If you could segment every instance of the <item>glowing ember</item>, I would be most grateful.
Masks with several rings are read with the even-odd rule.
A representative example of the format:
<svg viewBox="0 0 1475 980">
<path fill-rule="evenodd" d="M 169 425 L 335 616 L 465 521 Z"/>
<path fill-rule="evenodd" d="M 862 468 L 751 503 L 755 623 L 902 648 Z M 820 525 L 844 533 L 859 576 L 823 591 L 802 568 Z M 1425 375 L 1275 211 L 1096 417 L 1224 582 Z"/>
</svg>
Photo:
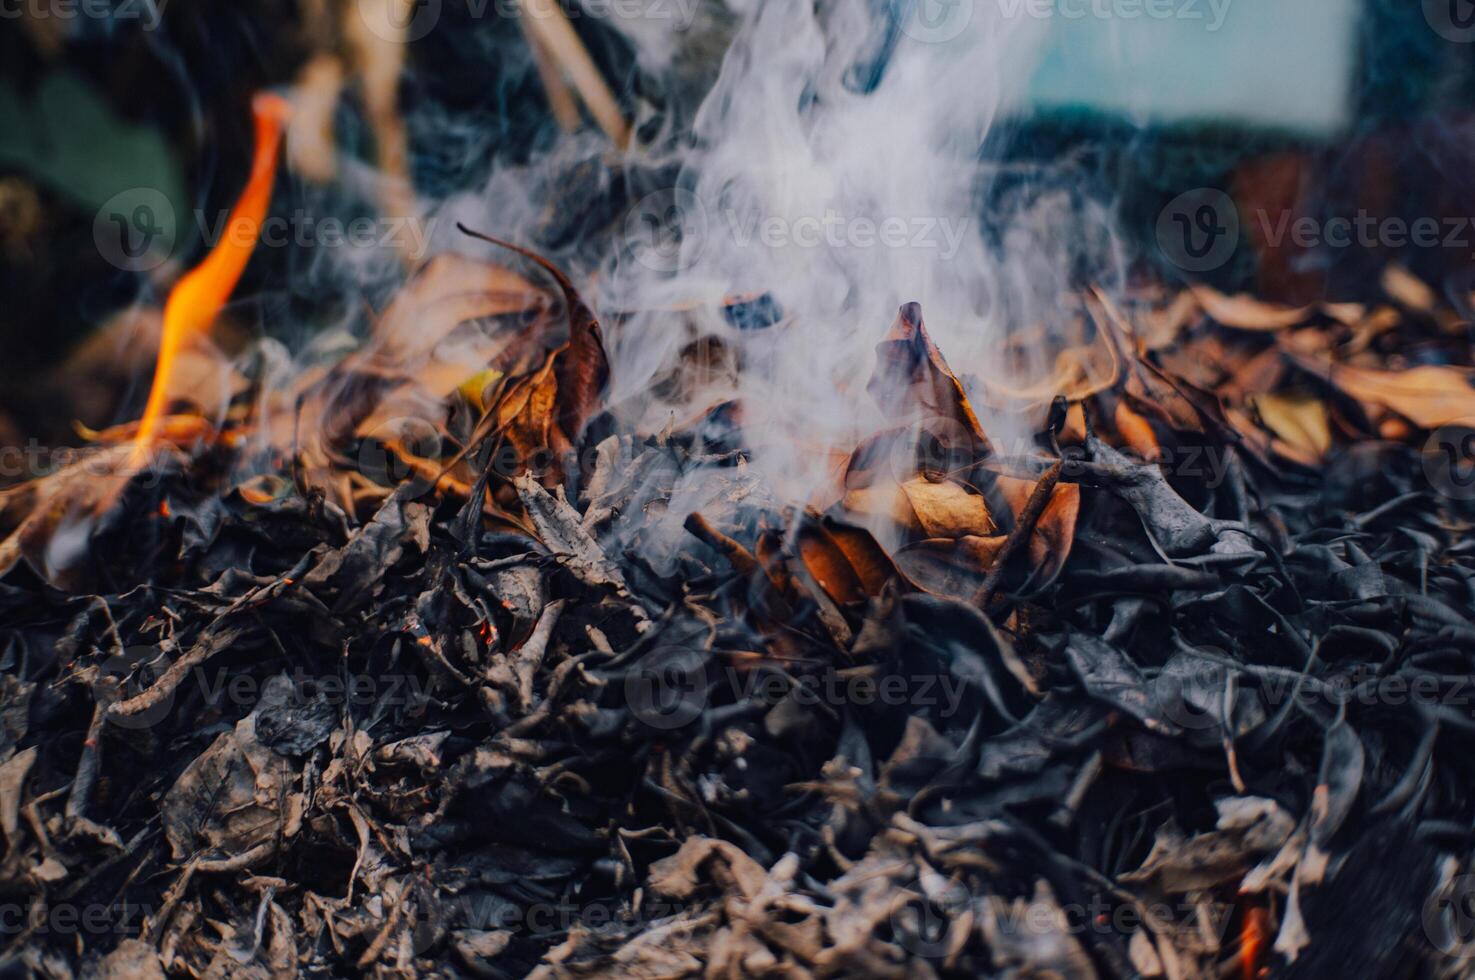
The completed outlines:
<svg viewBox="0 0 1475 980">
<path fill-rule="evenodd" d="M 280 96 L 264 93 L 254 98 L 255 150 L 252 172 L 232 211 L 225 232 L 204 260 L 176 283 L 165 306 L 162 332 L 152 387 L 134 442 L 134 463 L 138 464 L 159 439 L 171 393 L 171 380 L 177 356 L 186 342 L 207 332 L 230 297 L 253 251 L 270 202 L 283 128 L 291 108 Z"/>
</svg>

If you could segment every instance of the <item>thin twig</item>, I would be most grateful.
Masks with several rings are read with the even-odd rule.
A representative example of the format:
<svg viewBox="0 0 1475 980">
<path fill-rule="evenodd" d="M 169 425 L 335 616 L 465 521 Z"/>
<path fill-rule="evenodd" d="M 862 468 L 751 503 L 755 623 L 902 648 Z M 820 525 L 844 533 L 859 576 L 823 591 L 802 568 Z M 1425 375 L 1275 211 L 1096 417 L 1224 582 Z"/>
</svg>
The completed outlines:
<svg viewBox="0 0 1475 980">
<path fill-rule="evenodd" d="M 625 149 L 629 143 L 630 128 L 613 94 L 567 16 L 554 0 L 523 0 L 525 26 L 558 67 L 567 75 L 598 125 L 618 148 Z"/>
<path fill-rule="evenodd" d="M 1007 538 L 993 566 L 973 601 L 987 614 L 1008 562 L 1030 538 L 1060 478 L 1063 461 L 1057 461 L 1041 477 Z"/>
<path fill-rule="evenodd" d="M 525 18 L 520 20 L 521 27 L 530 49 L 554 118 L 565 132 L 575 131 L 579 127 L 581 116 L 574 94 L 546 47 L 536 34 L 529 29 Z"/>
</svg>

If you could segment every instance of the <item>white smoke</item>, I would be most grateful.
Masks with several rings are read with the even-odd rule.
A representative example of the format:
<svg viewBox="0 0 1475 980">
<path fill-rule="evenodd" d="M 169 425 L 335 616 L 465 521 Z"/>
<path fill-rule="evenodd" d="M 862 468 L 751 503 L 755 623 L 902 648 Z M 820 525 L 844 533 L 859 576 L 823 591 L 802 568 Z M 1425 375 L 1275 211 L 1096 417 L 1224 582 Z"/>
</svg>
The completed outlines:
<svg viewBox="0 0 1475 980">
<path fill-rule="evenodd" d="M 741 399 L 750 427 L 760 433 L 760 466 L 782 495 L 800 499 L 818 485 L 833 462 L 823 450 L 847 446 L 885 424 L 865 391 L 877 344 L 902 302 L 920 301 L 933 337 L 958 373 L 994 374 L 1011 317 L 1047 318 L 1049 301 L 1064 288 L 1080 234 L 1078 209 L 1022 206 L 1016 214 L 984 216 L 983 197 L 995 174 L 980 163 L 980 149 L 996 125 L 1023 102 L 1045 29 L 1037 19 L 1007 15 L 999 4 L 923 0 L 915 9 L 853 2 L 818 5 L 808 0 L 746 0 L 732 4 L 744 21 L 698 114 L 679 184 L 639 202 L 626 225 L 629 246 L 604 280 L 606 306 L 641 311 L 610 331 L 617 403 L 640 395 L 695 333 L 717 335 L 736 348 L 741 367 L 729 389 L 703 393 L 709 403 L 726 394 Z M 766 330 L 737 331 L 720 316 L 723 297 L 768 292 L 785 314 L 782 322 Z M 654 425 L 672 406 L 655 403 L 646 422 Z M 684 319 L 667 311 L 693 308 Z"/>
</svg>

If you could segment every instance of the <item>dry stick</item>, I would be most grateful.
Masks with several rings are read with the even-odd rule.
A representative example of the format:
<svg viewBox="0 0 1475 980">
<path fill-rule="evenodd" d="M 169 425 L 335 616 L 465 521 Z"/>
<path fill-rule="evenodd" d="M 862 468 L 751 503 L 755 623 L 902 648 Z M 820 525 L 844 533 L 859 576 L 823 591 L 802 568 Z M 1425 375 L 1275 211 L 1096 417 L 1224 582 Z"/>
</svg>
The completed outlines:
<svg viewBox="0 0 1475 980">
<path fill-rule="evenodd" d="M 630 129 L 615 98 L 566 15 L 554 0 L 523 0 L 525 26 L 535 37 L 556 65 L 567 75 L 597 123 L 615 145 L 622 150 L 628 146 Z"/>
<path fill-rule="evenodd" d="M 74 822 L 83 817 L 89 807 L 99 772 L 100 762 L 100 740 L 106 713 L 106 706 L 100 702 L 95 706 L 83 745 L 83 749 L 65 807 L 65 816 Z"/>
<path fill-rule="evenodd" d="M 1007 564 L 1031 536 L 1060 478 L 1063 461 L 1056 461 L 1040 478 L 1013 528 L 1010 532 L 998 557 L 980 589 L 974 598 L 974 602 L 987 614 Z"/>
<path fill-rule="evenodd" d="M 537 670 L 543 662 L 551 639 L 567 600 L 561 599 L 550 603 L 542 610 L 532 634 L 518 652 L 518 661 L 511 667 L 518 683 L 518 688 L 524 707 L 531 707 L 534 698 L 533 684 Z"/>
<path fill-rule="evenodd" d="M 187 654 L 171 664 L 152 686 L 130 699 L 115 702 L 107 708 L 109 716 L 128 718 L 149 710 L 174 693 L 186 679 L 191 670 L 205 662 L 216 653 L 230 646 L 246 632 L 246 627 L 233 626 L 211 626 L 201 635 Z"/>
<path fill-rule="evenodd" d="M 761 567 L 755 556 L 740 543 L 717 530 L 699 512 L 693 512 L 684 523 L 685 529 L 704 543 L 725 556 L 739 574 L 751 574 L 761 571 Z"/>
<path fill-rule="evenodd" d="M 546 47 L 528 27 L 525 18 L 520 20 L 520 25 L 527 40 L 553 115 L 564 132 L 572 132 L 579 127 L 581 116 L 573 93 Z"/>
</svg>

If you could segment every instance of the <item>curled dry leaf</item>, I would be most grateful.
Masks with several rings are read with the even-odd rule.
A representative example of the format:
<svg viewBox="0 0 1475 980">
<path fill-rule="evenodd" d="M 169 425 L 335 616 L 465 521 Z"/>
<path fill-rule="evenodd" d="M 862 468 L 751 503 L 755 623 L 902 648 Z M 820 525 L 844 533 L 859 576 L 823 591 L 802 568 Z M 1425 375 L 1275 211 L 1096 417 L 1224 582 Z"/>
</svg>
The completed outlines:
<svg viewBox="0 0 1475 980">
<path fill-rule="evenodd" d="M 1310 395 L 1290 393 L 1261 395 L 1252 400 L 1261 420 L 1276 436 L 1278 441 L 1273 447 L 1293 460 L 1304 465 L 1313 465 L 1323 457 L 1331 445 L 1331 435 L 1326 406 L 1322 401 Z"/>
<path fill-rule="evenodd" d="M 539 265 L 554 278 L 563 296 L 568 322 L 568 340 L 549 355 L 535 372 L 509 382 L 506 396 L 493 412 L 499 428 L 504 428 L 525 463 L 537 453 L 546 449 L 562 456 L 581 436 L 586 423 L 600 410 L 609 377 L 609 366 L 599 323 L 565 274 L 542 256 L 512 244 L 460 227 L 465 234 L 510 249 Z"/>
<path fill-rule="evenodd" d="M 947 365 L 926 331 L 919 304 L 909 302 L 901 308 L 891 330 L 876 349 L 877 367 L 866 389 L 893 421 L 923 421 L 942 420 L 957 426 L 974 442 L 973 448 L 985 454 L 991 451 L 990 444 L 959 380 Z"/>
<path fill-rule="evenodd" d="M 375 358 L 411 375 L 457 327 L 472 320 L 538 310 L 547 305 L 547 295 L 509 268 L 451 253 L 444 253 L 434 258 L 402 288 L 373 327 L 372 348 Z M 467 363 L 465 378 L 484 368 L 493 358 L 499 344 L 484 341 L 456 354 Z"/>
<path fill-rule="evenodd" d="M 1475 388 L 1470 385 L 1471 372 L 1465 369 L 1434 365 L 1422 365 L 1394 371 L 1366 368 L 1334 363 L 1324 358 L 1287 351 L 1286 356 L 1305 371 L 1324 380 L 1366 407 L 1370 406 L 1393 411 L 1424 429 L 1435 429 L 1448 424 L 1475 421 Z"/>
<path fill-rule="evenodd" d="M 1206 286 L 1196 285 L 1189 287 L 1205 312 L 1215 321 L 1225 326 L 1243 330 L 1264 331 L 1276 331 L 1304 323 L 1316 310 L 1315 306 L 1288 307 L 1263 301 L 1244 294 L 1228 296 Z"/>
<path fill-rule="evenodd" d="M 1003 535 L 989 537 L 967 536 L 954 539 L 927 539 L 901 548 L 895 555 L 896 564 L 922 588 L 931 593 L 965 600 L 974 595 L 983 584 L 987 574 L 1001 553 L 1007 537 Z"/>
<path fill-rule="evenodd" d="M 836 603 L 858 602 L 879 595 L 888 582 L 902 577 L 895 564 L 869 531 L 828 518 L 820 518 L 810 515 L 797 529 L 797 548 L 802 561 L 812 576 Z"/>
<path fill-rule="evenodd" d="M 1162 449 L 1150 423 L 1141 415 L 1136 412 L 1124 400 L 1117 402 L 1114 412 L 1114 424 L 1124 444 L 1130 447 L 1143 459 L 1155 461 L 1161 457 Z"/>
</svg>

